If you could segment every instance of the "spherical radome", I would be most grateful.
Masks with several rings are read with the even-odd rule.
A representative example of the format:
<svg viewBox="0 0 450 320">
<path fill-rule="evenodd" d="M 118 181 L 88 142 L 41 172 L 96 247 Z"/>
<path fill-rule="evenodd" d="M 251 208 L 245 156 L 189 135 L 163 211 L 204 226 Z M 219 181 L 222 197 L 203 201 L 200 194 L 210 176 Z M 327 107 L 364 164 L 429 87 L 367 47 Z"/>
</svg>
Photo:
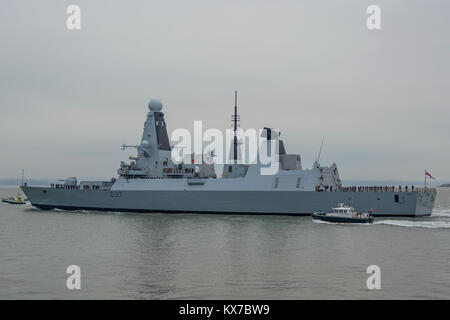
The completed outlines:
<svg viewBox="0 0 450 320">
<path fill-rule="evenodd" d="M 142 140 L 141 145 L 141 146 L 146 148 L 147 147 L 150 145 L 149 141 L 145 140 Z"/>
<path fill-rule="evenodd" d="M 151 99 L 148 106 L 151 112 L 152 111 L 159 111 L 161 110 L 163 106 L 161 101 L 156 99 Z"/>
</svg>

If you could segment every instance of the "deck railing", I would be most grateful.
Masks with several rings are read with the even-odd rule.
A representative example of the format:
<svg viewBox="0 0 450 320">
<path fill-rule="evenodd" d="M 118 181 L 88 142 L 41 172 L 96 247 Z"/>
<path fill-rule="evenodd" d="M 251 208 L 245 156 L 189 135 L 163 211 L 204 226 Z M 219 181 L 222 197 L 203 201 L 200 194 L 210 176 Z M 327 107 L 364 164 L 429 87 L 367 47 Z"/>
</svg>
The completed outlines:
<svg viewBox="0 0 450 320">
<path fill-rule="evenodd" d="M 437 189 L 432 187 L 420 187 L 415 189 L 417 190 L 415 191 L 422 192 L 436 192 Z"/>
<path fill-rule="evenodd" d="M 346 187 L 341 187 L 340 191 L 343 192 L 416 192 L 430 192 L 430 191 L 434 192 L 437 190 L 434 188 L 425 187 L 405 186 L 344 186 Z"/>
</svg>

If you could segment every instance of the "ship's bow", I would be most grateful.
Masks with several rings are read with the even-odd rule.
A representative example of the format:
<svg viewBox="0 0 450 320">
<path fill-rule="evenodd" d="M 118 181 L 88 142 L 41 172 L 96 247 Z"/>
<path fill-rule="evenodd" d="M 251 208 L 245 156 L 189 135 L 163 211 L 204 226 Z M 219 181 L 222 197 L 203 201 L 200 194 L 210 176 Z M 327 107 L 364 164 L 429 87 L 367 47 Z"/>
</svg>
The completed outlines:
<svg viewBox="0 0 450 320">
<path fill-rule="evenodd" d="M 47 190 L 48 188 L 43 187 L 39 187 L 21 186 L 21 188 L 26 197 L 31 203 L 34 207 L 39 207 L 44 203 L 48 202 Z"/>
</svg>

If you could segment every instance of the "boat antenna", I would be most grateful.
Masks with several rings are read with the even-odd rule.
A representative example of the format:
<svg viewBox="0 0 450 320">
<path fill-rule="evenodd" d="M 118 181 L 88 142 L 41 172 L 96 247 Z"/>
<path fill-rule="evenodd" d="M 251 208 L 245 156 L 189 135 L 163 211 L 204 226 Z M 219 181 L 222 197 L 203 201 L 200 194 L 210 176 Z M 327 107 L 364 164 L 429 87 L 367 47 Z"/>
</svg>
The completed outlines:
<svg viewBox="0 0 450 320">
<path fill-rule="evenodd" d="M 319 152 L 317 160 L 317 162 L 319 162 L 321 154 L 322 148 L 324 141 L 324 136 L 323 136 Z"/>
</svg>

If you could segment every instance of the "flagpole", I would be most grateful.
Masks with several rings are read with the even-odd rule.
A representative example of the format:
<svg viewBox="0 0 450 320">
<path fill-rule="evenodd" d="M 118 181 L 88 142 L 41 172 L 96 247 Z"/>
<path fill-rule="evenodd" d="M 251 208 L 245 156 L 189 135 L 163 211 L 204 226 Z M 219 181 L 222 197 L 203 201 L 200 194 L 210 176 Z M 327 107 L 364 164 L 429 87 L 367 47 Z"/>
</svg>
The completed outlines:
<svg viewBox="0 0 450 320">
<path fill-rule="evenodd" d="M 427 177 L 426 173 L 426 169 L 423 171 L 425 171 L 424 174 L 424 182 L 425 190 L 427 186 L 426 185 L 426 175 Z"/>
</svg>

